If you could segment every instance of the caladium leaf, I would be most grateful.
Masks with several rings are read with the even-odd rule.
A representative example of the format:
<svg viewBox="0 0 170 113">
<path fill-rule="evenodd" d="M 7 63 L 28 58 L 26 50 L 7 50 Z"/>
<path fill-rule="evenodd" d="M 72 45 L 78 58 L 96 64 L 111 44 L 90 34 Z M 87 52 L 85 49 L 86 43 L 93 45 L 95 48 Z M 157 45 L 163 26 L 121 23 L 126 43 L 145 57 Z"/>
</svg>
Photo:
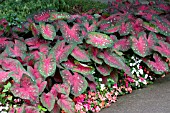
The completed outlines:
<svg viewBox="0 0 170 113">
<path fill-rule="evenodd" d="M 50 13 L 49 12 L 51 11 L 43 11 L 41 12 L 40 12 L 34 15 L 34 17 L 33 17 L 36 22 L 44 22 L 48 21 L 49 17 L 50 17 Z"/>
<path fill-rule="evenodd" d="M 97 28 L 96 24 L 95 23 L 97 22 L 93 22 L 93 24 L 89 25 L 91 24 L 87 21 L 86 20 L 83 24 L 87 31 L 88 32 L 92 32 L 96 30 Z"/>
<path fill-rule="evenodd" d="M 83 62 L 90 62 L 90 59 L 86 51 L 82 49 L 77 46 L 73 49 L 73 50 L 71 54 L 76 60 Z"/>
<path fill-rule="evenodd" d="M 152 48 L 152 46 L 153 48 L 156 43 L 157 45 L 158 40 L 156 34 L 152 32 L 150 32 L 148 38 L 147 37 L 148 46 L 151 50 Z"/>
<path fill-rule="evenodd" d="M 163 74 L 164 72 L 168 72 L 169 70 L 168 64 L 161 59 L 158 54 L 155 54 L 153 55 L 154 61 L 149 61 L 151 60 L 144 61 L 152 71 L 156 74 Z"/>
<path fill-rule="evenodd" d="M 151 23 L 143 22 L 143 27 L 147 29 L 148 31 L 152 31 L 153 32 L 158 33 L 158 29 L 155 25 Z"/>
<path fill-rule="evenodd" d="M 108 34 L 112 34 L 116 32 L 120 29 L 120 25 L 119 24 L 115 24 L 117 25 L 114 25 L 110 27 L 105 30 L 104 29 L 104 33 Z"/>
<path fill-rule="evenodd" d="M 0 50 L 2 47 L 2 49 L 6 47 L 9 43 L 10 45 L 9 41 L 10 42 L 8 39 L 10 38 L 4 37 L 0 37 Z"/>
<path fill-rule="evenodd" d="M 40 44 L 39 50 L 40 52 L 46 55 L 48 55 L 50 48 L 48 45 L 49 44 L 42 44 L 41 46 Z"/>
<path fill-rule="evenodd" d="M 107 29 L 111 26 L 111 22 L 110 22 L 103 20 L 104 21 L 99 21 L 101 22 L 97 24 L 101 24 L 99 26 L 99 30 L 101 31 L 105 31 Z"/>
<path fill-rule="evenodd" d="M 113 48 L 114 46 L 114 49 L 122 51 L 126 51 L 130 49 L 131 47 L 131 43 L 129 39 L 122 39 L 118 40 L 116 43 L 115 41 Z"/>
<path fill-rule="evenodd" d="M 110 75 L 110 74 L 113 69 L 108 65 L 105 64 L 101 65 L 96 65 L 96 69 L 100 72 L 101 75 L 106 76 Z"/>
<path fill-rule="evenodd" d="M 139 32 L 138 39 L 136 37 L 132 36 L 131 35 L 132 45 L 132 50 L 137 54 L 142 57 L 144 57 L 148 55 L 149 53 L 148 43 L 146 37 L 146 33 L 145 32 L 141 32 L 140 34 Z"/>
<path fill-rule="evenodd" d="M 70 53 L 71 55 L 72 50 L 74 49 L 75 45 L 71 44 L 67 45 L 65 45 L 65 41 L 58 41 L 55 45 L 50 52 L 50 53 L 54 53 L 57 64 L 61 63 L 63 61 L 67 61 L 67 58 Z"/>
<path fill-rule="evenodd" d="M 131 26 L 130 22 L 124 23 L 126 22 L 122 22 L 120 28 L 119 27 L 119 32 L 120 36 L 124 36 L 129 34 L 131 31 L 132 30 L 132 26 Z"/>
<path fill-rule="evenodd" d="M 34 24 L 36 23 L 32 23 L 31 25 L 30 23 L 30 28 L 32 32 L 32 33 L 34 36 L 35 37 L 39 35 L 39 29 L 37 25 Z"/>
<path fill-rule="evenodd" d="M 38 88 L 31 78 L 30 76 L 23 74 L 22 79 L 21 77 L 20 83 L 14 83 L 12 87 L 11 86 L 10 90 L 15 97 L 18 97 L 22 99 L 31 100 L 33 102 L 35 102 L 36 101 L 39 94 Z"/>
<path fill-rule="evenodd" d="M 95 47 L 103 49 L 104 48 L 108 48 L 112 46 L 113 46 L 113 41 L 112 40 L 108 35 L 97 32 L 89 32 L 87 38 L 86 43 L 93 45 Z"/>
<path fill-rule="evenodd" d="M 55 38 L 56 34 L 55 27 L 54 26 L 50 24 L 40 23 L 40 30 L 42 35 L 44 39 L 49 40 L 53 40 Z"/>
<path fill-rule="evenodd" d="M 60 29 L 62 33 L 62 35 L 67 43 L 78 43 L 78 44 L 82 43 L 83 36 L 80 35 L 80 26 L 78 24 L 74 24 L 72 28 L 71 29 L 65 21 L 59 21 L 59 25 L 61 26 Z"/>
<path fill-rule="evenodd" d="M 52 113 L 60 113 L 60 108 L 58 104 L 56 102 L 54 106 L 54 107 L 51 112 Z"/>
<path fill-rule="evenodd" d="M 37 37 L 32 37 L 34 38 L 29 38 L 25 40 L 25 43 L 29 46 L 29 50 L 36 49 L 37 49 L 41 46 L 39 45 L 46 44 L 47 44 L 47 41 L 45 41 L 41 39 L 40 39 Z"/>
<path fill-rule="evenodd" d="M 38 65 L 39 65 L 37 61 L 34 65 L 34 68 L 30 66 L 27 66 L 27 70 L 32 76 L 33 74 L 33 76 L 35 79 L 42 78 L 42 77 L 39 71 L 38 70 Z"/>
<path fill-rule="evenodd" d="M 47 84 L 47 81 L 43 81 L 42 78 L 38 78 L 36 81 L 36 83 L 39 89 L 39 95 L 43 92 Z"/>
<path fill-rule="evenodd" d="M 92 47 L 89 49 L 89 56 L 94 62 L 98 64 L 102 64 L 104 62 L 102 60 L 97 57 L 98 53 L 100 52 L 98 48 Z"/>
<path fill-rule="evenodd" d="M 109 53 L 108 51 L 104 51 L 103 55 L 101 57 L 107 65 L 111 66 L 112 67 L 119 69 L 123 69 L 125 73 L 126 73 L 130 76 L 132 76 L 131 71 L 130 73 L 130 68 L 125 64 L 123 59 L 114 53 Z"/>
<path fill-rule="evenodd" d="M 40 98 L 41 101 L 44 107 L 45 106 L 48 110 L 49 111 L 51 111 L 54 107 L 55 103 L 55 99 L 53 95 L 53 93 L 52 95 L 49 91 L 47 94 L 43 93 L 42 94 Z"/>
<path fill-rule="evenodd" d="M 11 77 L 9 75 L 13 73 L 9 71 L 6 71 L 8 72 L 1 70 L 0 71 L 0 83 L 5 82 Z"/>
<path fill-rule="evenodd" d="M 67 96 L 63 95 L 62 94 L 60 98 L 57 102 L 58 104 L 65 112 L 70 113 L 75 113 L 75 105 L 72 99 Z"/>
<path fill-rule="evenodd" d="M 41 57 L 39 63 L 38 70 L 43 77 L 46 78 L 53 75 L 55 73 L 56 67 L 56 61 L 53 54 L 49 54 L 47 58 L 46 57 L 44 54 L 41 54 Z"/>
<path fill-rule="evenodd" d="M 64 81 L 71 85 L 71 93 L 76 96 L 78 96 L 84 92 L 87 88 L 87 84 L 88 84 L 85 78 L 80 75 L 79 74 L 75 72 L 74 75 L 71 74 L 69 70 L 64 70 L 60 72 L 62 73 L 61 74 Z"/>
<path fill-rule="evenodd" d="M 19 82 L 21 78 L 24 73 L 27 74 L 28 74 L 24 68 L 19 61 L 14 59 L 8 58 L 3 58 L 3 60 L 2 60 L 0 65 L 1 65 L 4 70 L 14 72 L 8 75 L 8 76 L 13 78 L 15 82 Z"/>
<path fill-rule="evenodd" d="M 70 18 L 70 14 L 69 14 L 65 12 L 52 12 L 51 11 L 49 20 L 53 20 L 51 21 L 58 20 L 69 19 Z"/>
<path fill-rule="evenodd" d="M 163 56 L 169 58 L 170 58 L 170 44 L 166 42 L 162 41 L 160 41 L 158 42 L 159 46 L 154 46 L 153 49 L 158 52 Z"/>
<path fill-rule="evenodd" d="M 15 40 L 15 43 L 13 48 L 10 47 L 8 48 L 9 50 L 8 54 L 13 57 L 21 57 L 21 59 L 23 59 L 27 56 L 26 55 L 27 48 L 25 43 L 19 40 Z"/>
<path fill-rule="evenodd" d="M 25 109 L 24 111 L 26 112 L 23 112 L 24 113 L 40 113 L 38 108 L 37 107 L 29 106 L 27 106 L 26 104 Z M 20 112 L 16 112 L 18 113 L 22 113 Z"/>
<path fill-rule="evenodd" d="M 64 84 L 56 84 L 52 87 L 55 87 L 57 92 L 58 93 L 59 93 L 69 96 L 70 92 L 70 85 L 66 83 L 62 83 Z"/>
</svg>

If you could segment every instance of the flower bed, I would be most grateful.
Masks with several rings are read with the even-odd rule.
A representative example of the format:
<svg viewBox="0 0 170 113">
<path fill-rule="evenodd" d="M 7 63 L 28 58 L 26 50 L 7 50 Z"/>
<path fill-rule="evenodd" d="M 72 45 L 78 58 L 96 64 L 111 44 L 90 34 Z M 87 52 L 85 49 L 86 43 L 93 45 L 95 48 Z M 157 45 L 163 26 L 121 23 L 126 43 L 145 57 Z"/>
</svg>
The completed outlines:
<svg viewBox="0 0 170 113">
<path fill-rule="evenodd" d="M 18 112 L 20 113 L 24 112 L 29 113 L 52 112 L 50 113 L 64 112 L 71 113 L 78 112 L 82 113 L 87 112 L 99 112 L 102 108 L 109 107 L 112 102 L 116 102 L 118 95 L 123 95 L 131 92 L 135 89 L 144 87 L 158 77 L 163 75 L 169 72 L 170 60 L 170 24 L 168 15 L 169 3 L 156 1 L 158 2 L 151 2 L 148 4 L 141 4 L 138 2 L 133 3 L 127 2 L 114 2 L 110 4 L 108 9 L 94 14 L 92 11 L 78 15 L 73 15 L 63 12 L 56 12 L 55 10 L 51 10 L 38 13 L 28 17 L 26 22 L 23 23 L 21 28 L 16 26 L 9 26 L 7 21 L 3 18 L 0 22 L 0 79 L 1 84 L 0 89 L 1 111 L 12 113 Z"/>
</svg>

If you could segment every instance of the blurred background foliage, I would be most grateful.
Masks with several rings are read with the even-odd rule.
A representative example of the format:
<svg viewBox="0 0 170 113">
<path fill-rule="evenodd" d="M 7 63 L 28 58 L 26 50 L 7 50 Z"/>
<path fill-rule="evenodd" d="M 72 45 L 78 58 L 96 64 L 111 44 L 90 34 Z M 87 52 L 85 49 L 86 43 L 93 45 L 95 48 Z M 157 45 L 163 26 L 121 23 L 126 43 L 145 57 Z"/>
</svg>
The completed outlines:
<svg viewBox="0 0 170 113">
<path fill-rule="evenodd" d="M 85 12 L 93 8 L 97 9 L 95 10 L 97 11 L 101 9 L 103 9 L 107 7 L 107 5 L 99 2 L 95 2 L 91 0 L 0 0 L 0 19 L 2 18 L 6 18 L 10 25 L 20 25 L 24 20 L 25 22 L 26 17 L 31 14 L 35 13 L 42 10 L 47 10 L 51 9 L 56 10 L 62 12 L 60 11 L 71 13 L 78 13 Z"/>
</svg>

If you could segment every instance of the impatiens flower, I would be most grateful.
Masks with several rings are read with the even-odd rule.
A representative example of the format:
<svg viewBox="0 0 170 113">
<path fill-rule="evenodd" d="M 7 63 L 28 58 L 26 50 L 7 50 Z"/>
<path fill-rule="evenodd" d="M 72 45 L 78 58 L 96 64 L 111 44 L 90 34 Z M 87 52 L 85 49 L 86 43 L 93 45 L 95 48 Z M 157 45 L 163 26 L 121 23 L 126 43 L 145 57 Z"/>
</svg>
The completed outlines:
<svg viewBox="0 0 170 113">
<path fill-rule="evenodd" d="M 107 108 L 111 106 L 111 104 L 110 103 L 106 103 L 105 107 Z"/>
<path fill-rule="evenodd" d="M 99 81 L 102 82 L 102 78 L 99 78 Z"/>
<path fill-rule="evenodd" d="M 105 101 L 103 101 L 98 105 L 102 108 L 104 108 L 105 104 Z"/>
<path fill-rule="evenodd" d="M 98 105 L 95 110 L 97 111 L 95 112 L 99 112 L 101 109 Z"/>
<path fill-rule="evenodd" d="M 79 111 L 83 109 L 83 107 L 82 103 L 77 103 L 75 106 L 76 111 Z"/>
<path fill-rule="evenodd" d="M 145 74 L 145 77 L 143 78 L 147 79 L 148 78 L 148 74 Z"/>
<path fill-rule="evenodd" d="M 103 91 L 105 88 L 105 84 L 100 84 L 101 91 Z"/>
<path fill-rule="evenodd" d="M 138 70 L 141 75 L 143 75 L 143 69 L 140 69 Z"/>
</svg>

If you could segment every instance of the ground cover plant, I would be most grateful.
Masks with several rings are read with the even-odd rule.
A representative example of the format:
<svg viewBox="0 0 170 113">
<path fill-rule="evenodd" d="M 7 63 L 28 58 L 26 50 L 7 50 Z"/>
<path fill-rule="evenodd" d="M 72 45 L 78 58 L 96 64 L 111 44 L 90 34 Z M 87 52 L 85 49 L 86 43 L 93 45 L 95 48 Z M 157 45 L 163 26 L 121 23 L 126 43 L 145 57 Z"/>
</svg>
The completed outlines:
<svg viewBox="0 0 170 113">
<path fill-rule="evenodd" d="M 29 113 L 51 112 L 52 113 L 63 112 L 72 113 L 77 112 L 81 113 L 88 112 L 99 112 L 102 108 L 110 106 L 111 102 L 115 102 L 118 95 L 123 95 L 127 93 L 131 93 L 132 89 L 144 87 L 159 75 L 161 76 L 169 72 L 170 54 L 170 38 L 169 5 L 167 2 L 160 1 L 150 2 L 147 4 L 142 4 L 137 1 L 133 3 L 127 1 L 123 2 L 118 0 L 117 2 L 112 2 L 106 10 L 96 13 L 92 10 L 86 13 L 72 15 L 65 12 L 58 12 L 54 10 L 49 10 L 37 13 L 27 17 L 27 21 L 23 22 L 21 27 L 8 25 L 8 21 L 5 19 L 0 19 L 0 84 L 1 82 L 0 91 L 1 91 L 0 95 L 1 105 L 6 105 L 1 109 L 11 113 L 20 113 L 24 112 Z"/>
</svg>

